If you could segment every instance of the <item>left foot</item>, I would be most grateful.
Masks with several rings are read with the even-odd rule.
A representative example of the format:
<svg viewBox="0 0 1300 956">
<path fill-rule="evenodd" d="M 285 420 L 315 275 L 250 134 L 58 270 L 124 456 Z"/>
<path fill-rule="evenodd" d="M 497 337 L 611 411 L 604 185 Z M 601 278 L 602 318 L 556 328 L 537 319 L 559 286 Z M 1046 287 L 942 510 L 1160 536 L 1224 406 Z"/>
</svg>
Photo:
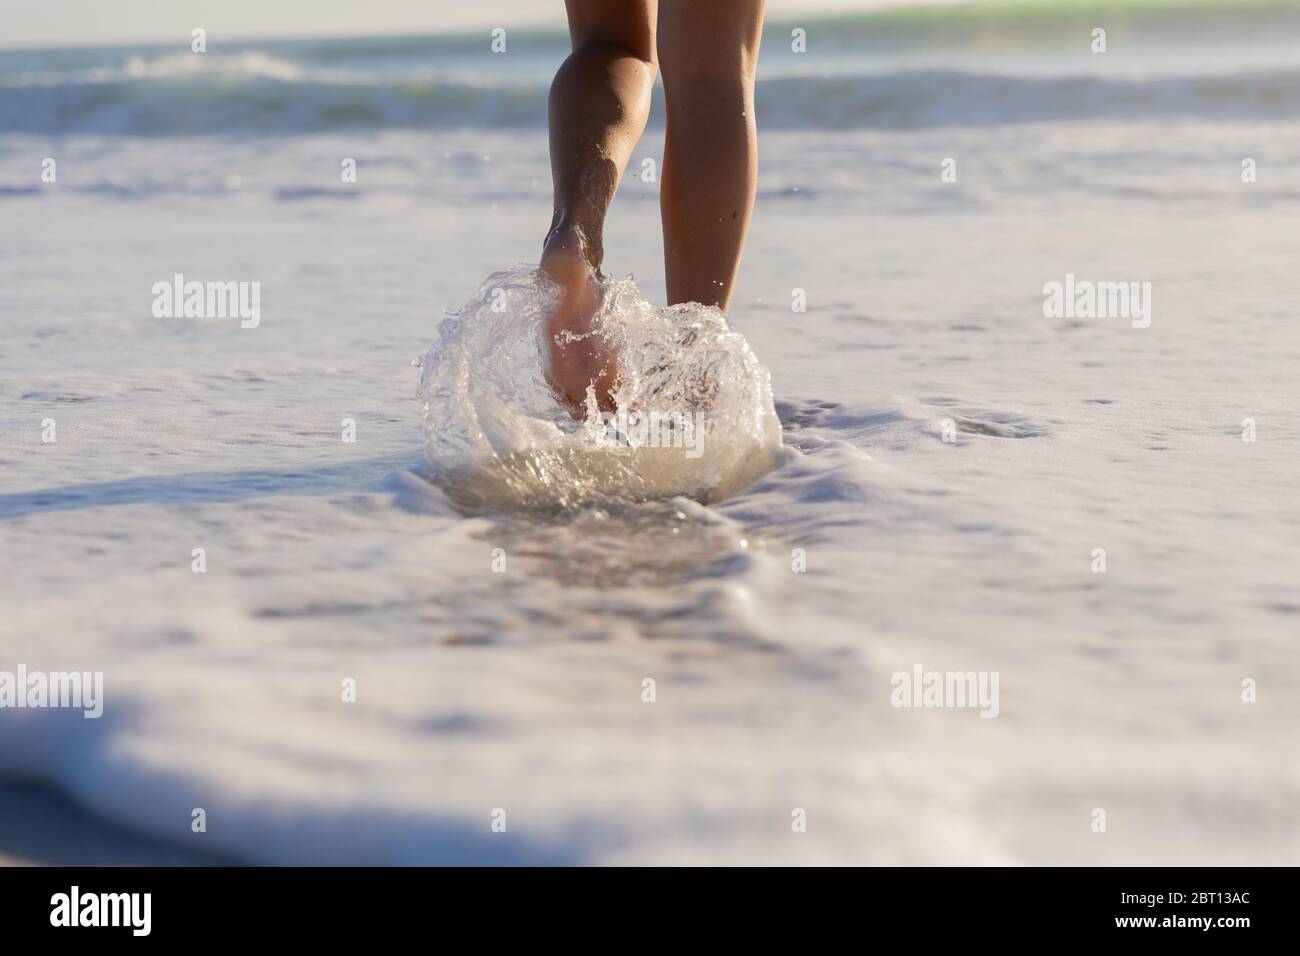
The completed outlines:
<svg viewBox="0 0 1300 956">
<path fill-rule="evenodd" d="M 602 411 L 611 412 L 617 410 L 612 394 L 619 376 L 618 358 L 601 335 L 591 333 L 592 320 L 600 303 L 600 291 L 581 230 L 576 226 L 558 226 L 548 237 L 540 264 L 541 271 L 561 287 L 560 305 L 546 321 L 549 364 L 548 381 L 559 399 L 577 416 L 584 415 L 588 386 L 594 387 L 598 406 Z"/>
</svg>

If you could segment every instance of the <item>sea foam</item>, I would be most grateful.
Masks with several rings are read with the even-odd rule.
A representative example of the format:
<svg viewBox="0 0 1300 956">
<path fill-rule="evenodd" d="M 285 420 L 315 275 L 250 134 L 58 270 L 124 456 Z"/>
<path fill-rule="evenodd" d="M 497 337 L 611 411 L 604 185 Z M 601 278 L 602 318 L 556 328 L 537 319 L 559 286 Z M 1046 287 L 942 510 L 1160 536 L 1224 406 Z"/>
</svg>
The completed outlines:
<svg viewBox="0 0 1300 956">
<path fill-rule="evenodd" d="M 605 280 L 592 334 L 604 337 L 621 358 L 622 375 L 616 395 L 618 415 L 602 415 L 591 403 L 580 421 L 558 402 L 546 380 L 544 320 L 557 303 L 558 289 L 532 267 L 520 266 L 489 276 L 469 303 L 440 323 L 439 338 L 422 361 L 420 390 L 427 457 L 434 481 L 462 506 L 495 510 L 570 507 L 603 498 L 643 500 L 683 495 L 707 503 L 727 497 L 770 469 L 782 440 L 767 370 L 718 309 L 693 303 L 658 309 L 643 299 L 633 279 Z M 652 431 L 642 426 L 652 417 L 666 426 Z"/>
</svg>

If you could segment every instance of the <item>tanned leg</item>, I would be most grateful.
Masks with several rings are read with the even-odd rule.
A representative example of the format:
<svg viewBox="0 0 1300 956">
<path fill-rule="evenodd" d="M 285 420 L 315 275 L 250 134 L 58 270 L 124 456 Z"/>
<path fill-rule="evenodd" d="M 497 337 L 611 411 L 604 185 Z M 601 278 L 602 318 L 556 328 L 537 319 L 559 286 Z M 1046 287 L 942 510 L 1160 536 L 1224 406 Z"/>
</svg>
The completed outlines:
<svg viewBox="0 0 1300 956">
<path fill-rule="evenodd" d="M 584 404 L 588 385 L 594 385 L 600 407 L 610 411 L 619 373 L 617 359 L 596 337 L 573 339 L 587 335 L 600 298 L 596 283 L 603 261 L 603 225 L 610 204 L 647 119 L 656 69 L 655 30 L 656 0 L 566 0 L 573 51 L 556 74 L 549 96 L 550 150 L 554 191 L 554 215 L 544 246 L 540 269 L 562 288 L 561 302 L 547 324 L 551 384 L 559 397 L 575 411 Z"/>
<path fill-rule="evenodd" d="M 662 0 L 658 14 L 658 41 L 667 108 L 667 132 L 661 184 L 661 197 L 668 303 L 699 302 L 727 309 L 730 303 L 754 203 L 757 173 L 757 140 L 754 107 L 754 78 L 760 43 L 764 0 Z"/>
</svg>

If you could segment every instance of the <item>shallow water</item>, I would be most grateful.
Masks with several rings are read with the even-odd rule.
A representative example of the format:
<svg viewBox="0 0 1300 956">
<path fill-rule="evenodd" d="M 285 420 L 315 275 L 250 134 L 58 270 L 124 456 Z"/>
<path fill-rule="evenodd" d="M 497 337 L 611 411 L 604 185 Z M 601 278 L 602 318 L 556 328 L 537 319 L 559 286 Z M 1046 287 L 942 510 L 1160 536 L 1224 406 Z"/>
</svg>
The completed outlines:
<svg viewBox="0 0 1300 956">
<path fill-rule="evenodd" d="M 720 500 L 746 486 L 772 466 L 781 430 L 772 403 L 770 375 L 718 310 L 693 304 L 658 310 L 643 299 L 632 278 L 604 280 L 591 330 L 620 361 L 615 412 L 601 413 L 590 395 L 585 418 L 579 421 L 558 402 L 547 380 L 543 322 L 557 302 L 558 290 L 534 268 L 523 266 L 487 278 L 472 301 L 441 323 L 438 341 L 422 360 L 421 394 L 427 459 L 434 480 L 465 508 L 480 510 L 572 508 L 594 500 L 650 500 L 682 495 L 707 502 Z"/>
<path fill-rule="evenodd" d="M 1292 94 L 1255 99 L 1273 80 L 1247 79 L 1212 110 L 1180 73 L 1151 86 L 1101 57 L 1077 115 L 1061 115 L 1050 85 L 977 83 L 982 111 L 961 117 L 949 100 L 914 114 L 943 82 L 896 76 L 903 126 L 764 128 L 759 203 L 730 323 L 771 372 L 773 408 L 782 433 L 769 470 L 709 504 L 668 493 L 719 488 L 660 485 L 663 497 L 588 492 L 590 453 L 545 476 L 564 492 L 543 509 L 460 508 L 431 478 L 450 461 L 457 469 L 585 438 L 537 387 L 538 344 L 517 314 L 460 308 L 478 279 L 534 253 L 551 214 L 545 137 L 532 128 L 367 127 L 288 135 L 236 134 L 145 138 L 105 134 L 123 115 L 111 109 L 96 133 L 0 135 L 0 200 L 10 231 L 0 266 L 0 667 L 103 669 L 108 700 L 102 721 L 52 711 L 0 715 L 0 771 L 48 781 L 112 821 L 173 843 L 265 862 L 1295 863 L 1297 859 L 1297 498 L 1295 243 L 1300 157 Z M 488 379 L 448 380 L 446 428 L 424 433 L 414 356 L 428 351 L 446 307 L 501 329 L 498 337 L 451 329 L 449 351 L 504 348 Z M 641 299 L 663 300 L 656 183 L 627 179 L 606 232 L 611 272 L 636 275 Z M 180 271 L 197 279 L 262 281 L 263 323 L 154 319 L 149 286 Z M 1001 673 L 1000 716 L 893 708 L 890 677 L 917 665 Z M 1044 317 L 1042 287 L 1065 276 L 1153 282 L 1153 323 Z M 662 480 L 633 460 L 595 448 L 619 479 Z M 1134 115 L 1115 99 L 1126 84 L 1158 94 Z M 57 188 L 32 182 L 45 155 L 59 157 Z M 779 121 L 824 77 L 772 103 Z M 202 839 L 187 827 L 197 805 L 216 822 Z M 861 115 L 827 99 L 831 127 Z M 358 182 L 338 181 L 341 157 L 358 159 Z M 792 807 L 808 811 L 808 833 L 790 833 Z M 1090 831 L 1093 808 L 1109 810 L 1109 833 Z M 496 807 L 511 814 L 507 835 L 488 828 Z M 471 410 L 494 427 L 477 431 L 455 417 Z M 633 161 L 660 155 L 652 130 Z M 1258 161 L 1258 182 L 1242 182 L 1242 158 Z M 1241 702 L 1245 678 L 1259 681 L 1258 702 Z M 881 82 L 845 83 L 848 102 Z M 339 699 L 346 679 L 357 680 L 357 704 Z M 521 471 L 524 489 L 552 488 Z"/>
</svg>

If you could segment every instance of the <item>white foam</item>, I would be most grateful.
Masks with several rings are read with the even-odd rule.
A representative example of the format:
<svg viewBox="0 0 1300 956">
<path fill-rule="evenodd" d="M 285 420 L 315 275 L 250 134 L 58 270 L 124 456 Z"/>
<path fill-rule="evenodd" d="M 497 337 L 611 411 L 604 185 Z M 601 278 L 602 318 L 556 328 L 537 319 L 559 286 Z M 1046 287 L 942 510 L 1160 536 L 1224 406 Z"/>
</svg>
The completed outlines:
<svg viewBox="0 0 1300 956">
<path fill-rule="evenodd" d="M 427 455 L 435 480 L 472 505 L 498 509 L 567 506 L 606 497 L 641 500 L 681 495 L 707 502 L 724 499 L 770 469 L 782 439 L 767 370 L 718 309 L 693 303 L 658 310 L 642 297 L 632 277 L 606 281 L 592 334 L 606 338 L 619 355 L 624 369 L 616 397 L 622 418 L 604 419 L 592 404 L 580 423 L 556 399 L 545 379 L 544 320 L 556 303 L 556 289 L 533 268 L 522 266 L 489 276 L 469 303 L 442 323 L 439 340 L 424 357 L 421 387 Z M 625 426 L 653 418 L 688 425 L 652 436 Z"/>
<path fill-rule="evenodd" d="M 787 441 L 774 470 L 716 507 L 675 500 L 552 514 L 461 516 L 421 479 L 416 373 L 402 362 L 430 339 L 429 303 L 457 303 L 498 246 L 529 243 L 549 200 L 545 137 L 515 130 L 387 133 L 366 143 L 358 202 L 280 202 L 273 189 L 335 178 L 348 137 L 219 141 L 70 137 L 59 146 L 59 184 L 3 201 L 14 253 L 0 258 L 9 305 L 0 364 L 0 669 L 104 670 L 104 718 L 48 709 L 0 712 L 0 771 L 48 781 L 101 816 L 183 847 L 276 864 L 494 862 L 1294 865 L 1300 858 L 1296 827 L 1300 662 L 1295 652 L 1296 417 L 1293 229 L 1300 126 L 1238 122 L 792 135 L 763 129 L 760 198 L 731 319 L 773 371 Z M 260 279 L 274 308 L 259 327 L 153 319 L 148 284 L 181 268 L 202 278 Z M 1040 288 L 1066 272 L 1157 282 L 1154 325 L 1044 321 Z M 891 675 L 915 666 L 1001 673 L 1000 717 L 891 707 Z M 657 186 L 627 177 L 607 235 L 617 264 L 649 279 L 661 259 Z M 5 135 L 11 186 L 32 182 L 45 141 Z M 218 182 L 233 169 L 245 187 L 176 199 L 151 184 Z M 1235 176 L 1242 142 L 1268 145 L 1258 184 Z M 937 157 L 959 156 L 959 183 L 940 184 Z M 1091 808 L 1107 808 L 1111 833 L 1090 832 Z M 790 313 L 794 285 L 808 290 L 808 313 Z M 791 809 L 807 810 L 808 832 L 791 833 Z M 1243 679 L 1259 681 L 1258 703 L 1240 700 Z M 208 833 L 191 832 L 193 808 L 208 811 Z M 343 416 L 356 420 L 356 443 L 339 440 Z M 1258 421 L 1259 441 L 1242 442 L 1244 417 Z M 509 811 L 508 832 L 490 829 L 496 807 Z M 1090 570 L 1096 547 L 1109 553 L 1105 575 Z M 44 418 L 57 419 L 58 442 L 42 442 Z M 340 699 L 342 680 L 357 680 L 357 703 Z M 644 679 L 657 681 L 657 702 L 642 703 Z M 192 549 L 202 547 L 208 571 L 192 572 Z"/>
</svg>

